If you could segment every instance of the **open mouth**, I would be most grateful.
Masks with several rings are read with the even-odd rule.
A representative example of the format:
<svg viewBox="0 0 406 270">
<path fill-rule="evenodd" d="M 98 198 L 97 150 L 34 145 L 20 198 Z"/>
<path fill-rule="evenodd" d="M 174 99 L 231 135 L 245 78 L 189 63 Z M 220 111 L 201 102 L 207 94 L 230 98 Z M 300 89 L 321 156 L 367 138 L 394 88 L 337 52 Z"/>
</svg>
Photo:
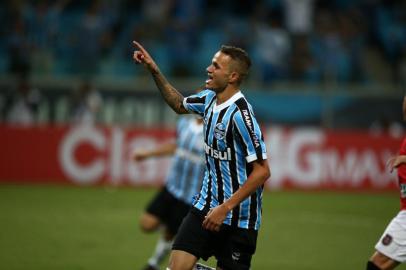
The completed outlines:
<svg viewBox="0 0 406 270">
<path fill-rule="evenodd" d="M 206 80 L 206 84 L 207 84 L 211 82 L 212 82 L 213 78 L 212 75 L 208 74 L 208 79 Z"/>
</svg>

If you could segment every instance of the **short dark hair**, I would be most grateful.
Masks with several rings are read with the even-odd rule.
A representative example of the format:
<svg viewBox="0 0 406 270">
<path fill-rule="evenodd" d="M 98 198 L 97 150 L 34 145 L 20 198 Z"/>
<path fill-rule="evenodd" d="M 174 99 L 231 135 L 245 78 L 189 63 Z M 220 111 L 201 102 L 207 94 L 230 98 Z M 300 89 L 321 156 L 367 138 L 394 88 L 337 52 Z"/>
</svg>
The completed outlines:
<svg viewBox="0 0 406 270">
<path fill-rule="evenodd" d="M 237 71 L 240 75 L 239 83 L 241 83 L 245 78 L 248 74 L 249 70 L 251 66 L 251 60 L 246 51 L 241 48 L 235 47 L 234 46 L 222 45 L 220 51 L 225 54 L 229 56 L 237 63 L 238 67 L 237 66 Z"/>
</svg>

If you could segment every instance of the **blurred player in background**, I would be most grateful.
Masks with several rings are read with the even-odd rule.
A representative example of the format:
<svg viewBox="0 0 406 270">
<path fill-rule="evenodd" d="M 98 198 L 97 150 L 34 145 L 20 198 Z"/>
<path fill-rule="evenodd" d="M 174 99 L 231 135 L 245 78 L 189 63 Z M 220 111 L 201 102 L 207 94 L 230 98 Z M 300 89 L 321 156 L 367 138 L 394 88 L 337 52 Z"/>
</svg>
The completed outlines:
<svg viewBox="0 0 406 270">
<path fill-rule="evenodd" d="M 400 191 L 400 199 L 401 209 L 397 216 L 393 218 L 378 242 L 375 247 L 376 251 L 367 263 L 367 270 L 388 270 L 393 269 L 401 263 L 406 262 L 406 138 L 404 138 L 398 155 L 388 160 L 388 165 L 392 173 L 394 168 L 397 168 L 398 180 Z M 403 117 L 406 121 L 406 95 L 403 100 Z"/>
<path fill-rule="evenodd" d="M 9 107 L 6 114 L 6 122 L 13 124 L 27 126 L 34 125 L 38 123 L 38 113 L 41 102 L 41 95 L 40 91 L 32 86 L 27 78 L 23 77 L 19 79 L 16 89 L 12 91 L 9 100 Z"/>
<path fill-rule="evenodd" d="M 199 257 L 205 260 L 212 255 L 216 256 L 218 269 L 230 270 L 250 269 L 251 260 L 256 248 L 257 233 L 261 223 L 263 185 L 270 175 L 263 136 L 256 120 L 251 106 L 240 91 L 240 85 L 248 73 L 251 63 L 250 59 L 245 51 L 239 48 L 224 45 L 214 56 L 211 63 L 207 69 L 208 77 L 205 86 L 206 90 L 194 95 L 185 98 L 167 81 L 150 55 L 139 43 L 134 42 L 136 49 L 133 55 L 133 59 L 144 66 L 151 74 L 164 99 L 173 110 L 179 114 L 192 113 L 200 115 L 204 120 L 204 147 L 206 155 L 206 171 L 202 188 L 198 197 L 194 202 L 191 210 L 182 223 L 173 245 L 170 261 L 169 270 L 192 270 Z"/>
<path fill-rule="evenodd" d="M 86 80 L 82 82 L 77 90 L 73 92 L 72 101 L 72 122 L 78 124 L 93 124 L 97 123 L 98 115 L 101 111 L 103 105 L 103 101 L 102 97 L 100 93 L 94 86 L 90 81 Z"/>
<path fill-rule="evenodd" d="M 193 197 L 199 193 L 204 172 L 203 132 L 202 119 L 197 117 L 183 117 L 178 120 L 176 142 L 166 144 L 156 149 L 136 151 L 133 155 L 134 160 L 141 161 L 153 157 L 159 157 L 169 155 L 173 155 L 172 163 L 165 185 L 162 189 L 151 201 L 147 207 L 140 220 L 140 226 L 144 232 L 152 232 L 158 230 L 163 224 L 163 234 L 156 244 L 155 252 L 149 259 L 145 270 L 154 270 L 159 269 L 159 265 L 164 259 L 172 247 L 172 242 L 183 219 L 189 211 L 192 204 Z"/>
</svg>

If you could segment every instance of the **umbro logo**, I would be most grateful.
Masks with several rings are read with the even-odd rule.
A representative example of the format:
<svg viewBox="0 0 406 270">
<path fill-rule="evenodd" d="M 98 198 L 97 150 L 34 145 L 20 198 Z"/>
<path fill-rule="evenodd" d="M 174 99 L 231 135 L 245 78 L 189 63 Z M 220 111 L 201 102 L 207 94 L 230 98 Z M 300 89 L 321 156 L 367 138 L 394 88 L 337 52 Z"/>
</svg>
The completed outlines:
<svg viewBox="0 0 406 270">
<path fill-rule="evenodd" d="M 238 261 L 240 259 L 240 255 L 242 255 L 238 252 L 233 252 L 232 254 L 232 258 L 234 261 Z"/>
</svg>

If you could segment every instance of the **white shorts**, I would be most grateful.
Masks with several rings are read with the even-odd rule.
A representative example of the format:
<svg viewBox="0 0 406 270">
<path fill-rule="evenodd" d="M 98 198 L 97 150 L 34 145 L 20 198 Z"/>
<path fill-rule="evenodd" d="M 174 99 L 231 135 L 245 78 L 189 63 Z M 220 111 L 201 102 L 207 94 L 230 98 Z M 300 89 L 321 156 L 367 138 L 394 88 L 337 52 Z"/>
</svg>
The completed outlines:
<svg viewBox="0 0 406 270">
<path fill-rule="evenodd" d="M 376 245 L 375 249 L 386 256 L 398 262 L 402 263 L 406 261 L 406 210 L 401 210 L 396 217 L 394 217 L 387 227 L 385 231 Z"/>
</svg>

